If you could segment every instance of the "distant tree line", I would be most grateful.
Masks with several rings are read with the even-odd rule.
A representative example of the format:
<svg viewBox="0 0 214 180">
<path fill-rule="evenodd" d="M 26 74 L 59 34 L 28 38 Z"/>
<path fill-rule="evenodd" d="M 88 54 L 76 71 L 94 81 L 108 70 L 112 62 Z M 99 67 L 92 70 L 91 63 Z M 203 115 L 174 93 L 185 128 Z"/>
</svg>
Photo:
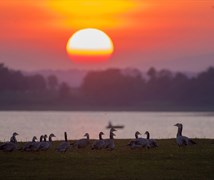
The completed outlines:
<svg viewBox="0 0 214 180">
<path fill-rule="evenodd" d="M 13 107 L 15 108 L 23 105 L 26 106 L 44 105 L 47 106 L 50 104 L 55 104 L 70 100 L 71 89 L 68 84 L 64 83 L 60 83 L 55 75 L 51 75 L 46 78 L 39 74 L 33 75 L 25 75 L 20 71 L 11 70 L 3 64 L 0 64 L 0 108 L 9 107 Z"/>
<path fill-rule="evenodd" d="M 29 76 L 23 75 L 22 72 L 9 69 L 4 64 L 0 64 L 0 109 L 14 107 L 14 109 L 21 107 L 32 107 L 56 109 L 108 109 L 131 109 L 135 110 L 142 109 L 152 109 L 156 110 L 161 109 L 164 107 L 170 109 L 184 107 L 194 107 L 210 108 L 214 107 L 214 68 L 210 67 L 205 71 L 200 73 L 194 77 L 189 77 L 183 73 L 173 73 L 168 70 L 157 70 L 153 67 L 148 70 L 145 77 L 139 70 L 134 69 L 127 73 L 119 69 L 111 69 L 100 71 L 90 71 L 86 76 L 81 87 L 75 89 L 70 87 L 68 84 L 59 82 L 56 76 L 52 75 L 46 78 L 38 74 Z"/>
<path fill-rule="evenodd" d="M 145 107 L 154 107 L 187 106 L 196 106 L 209 107 L 214 106 L 214 69 L 212 66 L 205 71 L 200 73 L 195 77 L 189 77 L 183 73 L 173 73 L 168 70 L 162 70 L 158 71 L 152 67 L 147 72 L 147 78 L 144 78 L 138 70 L 135 70 L 135 74 L 129 75 L 124 74 L 121 70 L 117 69 L 110 69 L 105 71 L 93 72 L 88 73 L 82 86 L 83 93 L 86 97 L 90 103 L 94 104 L 115 106 L 116 105 L 120 106 Z"/>
</svg>

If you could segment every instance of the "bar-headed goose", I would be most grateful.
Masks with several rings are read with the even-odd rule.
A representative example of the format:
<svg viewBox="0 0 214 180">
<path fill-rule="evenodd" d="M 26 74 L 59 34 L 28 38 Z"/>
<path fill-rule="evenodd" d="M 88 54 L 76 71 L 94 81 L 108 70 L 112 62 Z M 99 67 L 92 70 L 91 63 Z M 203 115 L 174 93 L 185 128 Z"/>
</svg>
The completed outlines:
<svg viewBox="0 0 214 180">
<path fill-rule="evenodd" d="M 39 142 L 35 142 L 35 143 L 31 145 L 31 149 L 32 151 L 36 151 L 39 150 L 40 145 L 44 140 L 44 136 L 42 135 L 41 134 Z M 46 134 L 46 136 L 47 136 L 47 135 Z"/>
<path fill-rule="evenodd" d="M 104 148 L 108 148 L 108 145 L 109 147 L 112 142 L 111 136 L 113 136 L 111 134 L 116 131 L 118 131 L 114 128 L 111 128 L 110 130 L 109 139 L 105 139 L 104 141 L 105 143 Z"/>
<path fill-rule="evenodd" d="M 180 123 L 175 124 L 174 126 L 178 127 L 177 136 L 176 137 L 176 141 L 179 147 L 182 146 L 190 145 L 193 144 L 197 144 L 195 142 L 187 137 L 182 135 L 183 125 Z"/>
<path fill-rule="evenodd" d="M 103 140 L 102 135 L 104 135 L 103 131 L 102 133 L 101 131 L 99 134 L 99 140 L 96 140 L 92 145 L 92 149 L 91 147 L 92 151 L 94 149 L 98 150 L 103 149 L 105 145 L 105 141 Z"/>
<path fill-rule="evenodd" d="M 111 150 L 115 149 L 114 136 L 117 136 L 112 132 L 110 132 L 110 138 L 108 143 L 107 146 L 104 147 L 108 149 Z"/>
<path fill-rule="evenodd" d="M 136 145 L 136 140 L 140 137 L 138 136 L 142 134 L 138 131 L 136 131 L 135 134 L 135 139 L 131 140 L 128 144 L 128 147 L 129 145 L 131 149 L 139 148 L 142 146 L 137 144 Z"/>
<path fill-rule="evenodd" d="M 145 133 L 147 135 L 148 147 L 149 148 L 153 148 L 158 147 L 157 143 L 154 139 L 150 139 L 150 134 L 147 130 Z"/>
<path fill-rule="evenodd" d="M 138 136 L 142 134 L 138 131 L 136 131 L 135 135 L 135 139 L 130 141 L 128 144 L 128 147 L 129 145 L 131 149 L 139 148 L 143 147 L 147 147 L 147 140 L 144 138 Z"/>
<path fill-rule="evenodd" d="M 10 139 L 10 142 L 17 143 L 16 136 L 20 134 L 17 133 L 15 131 Z"/>
<path fill-rule="evenodd" d="M 37 138 L 35 135 L 34 137 L 33 137 L 31 142 L 28 142 L 24 145 L 23 150 L 26 151 L 31 151 L 34 146 L 34 144 L 38 143 L 36 142 Z"/>
<path fill-rule="evenodd" d="M 46 142 L 47 135 L 44 135 L 44 141 L 40 143 L 40 145 L 38 149 L 38 150 L 45 151 L 46 151 L 51 147 L 52 143 L 52 138 L 55 137 L 56 137 L 52 132 L 49 136 L 49 140 L 47 141 Z"/>
<path fill-rule="evenodd" d="M 65 141 L 60 143 L 58 147 L 57 146 L 56 151 L 61 152 L 65 152 L 70 148 L 70 144 L 67 139 L 67 134 L 65 131 L 64 134 Z"/>
<path fill-rule="evenodd" d="M 148 147 L 148 143 L 147 139 L 140 137 L 141 138 L 137 138 L 135 141 L 135 145 L 138 145 L 144 148 Z"/>
<path fill-rule="evenodd" d="M 86 133 L 84 135 L 86 138 L 78 140 L 74 143 L 74 146 L 78 148 L 78 149 L 87 147 L 89 144 L 89 135 L 90 134 Z"/>
<path fill-rule="evenodd" d="M 10 142 L 6 142 L 1 145 L 0 146 L 0 150 L 3 150 L 5 152 L 11 152 L 17 150 L 17 143 L 16 136 L 19 134 L 17 133 L 15 131 L 10 139 Z"/>
</svg>

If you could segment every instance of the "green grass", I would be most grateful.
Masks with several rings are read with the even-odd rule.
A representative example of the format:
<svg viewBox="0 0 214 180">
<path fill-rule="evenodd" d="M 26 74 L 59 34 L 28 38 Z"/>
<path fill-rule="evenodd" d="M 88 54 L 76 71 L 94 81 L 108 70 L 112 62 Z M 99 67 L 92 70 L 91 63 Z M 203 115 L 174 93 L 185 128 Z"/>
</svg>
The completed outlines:
<svg viewBox="0 0 214 180">
<path fill-rule="evenodd" d="M 169 140 L 158 140 L 159 147 L 155 149 L 144 149 L 130 150 L 126 145 L 129 140 L 116 140 L 116 149 L 112 151 L 103 150 L 99 151 L 93 151 L 89 148 L 82 150 L 78 150 L 74 149 L 65 153 L 58 153 L 54 151 L 54 147 L 50 150 L 46 152 L 22 152 L 20 151 L 9 153 L 0 152 L 0 171 L 1 179 L 214 179 L 214 144 L 211 144 L 211 140 L 203 139 L 196 139 L 197 145 L 181 148 L 177 147 L 174 139 Z M 60 142 L 54 142 L 55 147 Z"/>
</svg>

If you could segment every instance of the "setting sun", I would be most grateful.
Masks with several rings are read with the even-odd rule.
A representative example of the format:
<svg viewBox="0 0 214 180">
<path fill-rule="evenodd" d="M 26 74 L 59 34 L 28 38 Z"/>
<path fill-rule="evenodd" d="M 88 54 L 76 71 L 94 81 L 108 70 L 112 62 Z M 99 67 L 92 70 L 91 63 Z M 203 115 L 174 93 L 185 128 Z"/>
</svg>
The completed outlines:
<svg viewBox="0 0 214 180">
<path fill-rule="evenodd" d="M 67 43 L 66 49 L 68 54 L 73 61 L 78 62 L 99 62 L 108 60 L 109 58 L 112 54 L 114 49 L 112 40 L 110 38 L 107 34 L 100 30 L 92 28 L 87 28 L 78 31 L 71 36 Z"/>
</svg>

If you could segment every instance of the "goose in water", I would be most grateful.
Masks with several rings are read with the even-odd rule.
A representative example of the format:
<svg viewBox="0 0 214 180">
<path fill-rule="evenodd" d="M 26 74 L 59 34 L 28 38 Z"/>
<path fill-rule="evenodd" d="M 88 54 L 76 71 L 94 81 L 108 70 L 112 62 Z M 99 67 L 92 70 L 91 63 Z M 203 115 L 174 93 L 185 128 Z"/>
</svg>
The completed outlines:
<svg viewBox="0 0 214 180">
<path fill-rule="evenodd" d="M 24 151 L 31 151 L 34 145 L 34 144 L 38 143 L 36 142 L 37 138 L 35 135 L 32 139 L 32 141 L 25 144 L 23 148 Z"/>
<path fill-rule="evenodd" d="M 11 152 L 17 149 L 17 143 L 16 136 L 19 134 L 17 133 L 15 131 L 10 139 L 10 142 L 6 142 L 1 145 L 0 146 L 0 150 L 3 150 L 5 152 Z"/>
<path fill-rule="evenodd" d="M 176 141 L 179 147 L 182 146 L 190 145 L 193 144 L 197 144 L 195 142 L 187 137 L 182 135 L 182 133 L 183 125 L 180 123 L 178 123 L 173 126 L 175 126 L 179 127 L 178 128 L 176 139 Z"/>
<path fill-rule="evenodd" d="M 102 137 L 102 135 L 104 135 L 103 131 L 102 133 L 101 131 L 99 134 L 99 140 L 96 140 L 92 145 L 92 149 L 91 147 L 92 150 L 95 149 L 99 150 L 104 148 L 105 144 L 105 142 Z"/>
<path fill-rule="evenodd" d="M 104 147 L 110 150 L 113 150 L 115 148 L 114 137 L 115 136 L 117 136 L 112 132 L 110 132 L 110 140 L 109 138 L 110 142 L 109 140 L 107 146 Z M 106 145 L 106 144 L 105 143 L 105 145 Z"/>
<path fill-rule="evenodd" d="M 158 147 L 157 143 L 154 139 L 150 139 L 150 134 L 147 130 L 145 133 L 147 136 L 147 140 L 148 146 L 146 147 L 151 148 L 153 148 Z"/>
<path fill-rule="evenodd" d="M 87 147 L 89 143 L 89 134 L 87 133 L 86 132 L 84 136 L 86 137 L 86 138 L 78 140 L 75 142 L 74 146 L 78 148 L 78 149 Z"/>
<path fill-rule="evenodd" d="M 140 135 L 142 134 L 138 131 L 136 131 L 135 134 L 135 139 L 130 141 L 128 144 L 129 147 L 130 145 L 131 149 L 140 148 L 142 147 L 141 144 L 140 144 L 137 142 L 139 138 L 139 134 Z"/>
<path fill-rule="evenodd" d="M 104 141 L 105 143 L 104 148 L 107 148 L 112 142 L 111 136 L 113 136 L 110 134 L 116 131 L 118 131 L 114 128 L 111 128 L 110 131 L 110 133 L 109 139 L 105 139 Z"/>
<path fill-rule="evenodd" d="M 70 148 L 70 144 L 67 139 L 67 134 L 65 131 L 64 134 L 65 141 L 60 143 L 58 147 L 57 146 L 56 151 L 61 152 L 65 152 Z"/>
<path fill-rule="evenodd" d="M 56 137 L 52 132 L 49 136 L 49 140 L 48 141 L 46 140 L 47 136 L 48 135 L 44 135 L 44 141 L 40 143 L 40 145 L 38 149 L 36 150 L 46 151 L 51 147 L 52 143 L 52 138 L 55 137 Z"/>
</svg>

